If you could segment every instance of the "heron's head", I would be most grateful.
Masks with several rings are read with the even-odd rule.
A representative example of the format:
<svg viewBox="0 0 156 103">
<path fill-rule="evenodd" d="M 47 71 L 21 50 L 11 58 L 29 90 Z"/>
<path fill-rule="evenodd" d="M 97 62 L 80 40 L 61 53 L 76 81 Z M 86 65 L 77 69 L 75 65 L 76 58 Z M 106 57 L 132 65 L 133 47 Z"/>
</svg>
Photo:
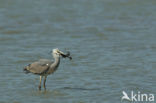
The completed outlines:
<svg viewBox="0 0 156 103">
<path fill-rule="evenodd" d="M 69 52 L 66 54 L 61 51 L 57 48 L 55 49 L 53 49 L 53 53 L 52 51 L 53 55 L 62 56 L 64 58 L 68 57 L 71 61 L 72 57 L 71 57 Z"/>
<path fill-rule="evenodd" d="M 58 55 L 60 55 L 59 49 L 57 48 L 55 49 L 53 49 L 52 53 Z"/>
</svg>

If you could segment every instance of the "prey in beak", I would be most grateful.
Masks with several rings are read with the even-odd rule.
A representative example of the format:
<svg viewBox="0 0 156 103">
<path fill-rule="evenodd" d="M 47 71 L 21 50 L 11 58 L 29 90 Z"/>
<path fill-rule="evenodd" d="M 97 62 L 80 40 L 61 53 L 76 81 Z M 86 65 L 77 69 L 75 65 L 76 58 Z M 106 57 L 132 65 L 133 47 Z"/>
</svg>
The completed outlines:
<svg viewBox="0 0 156 103">
<path fill-rule="evenodd" d="M 58 51 L 63 58 L 67 58 L 66 57 L 70 59 L 71 61 L 72 59 L 71 55 L 70 57 L 70 52 L 68 50 L 66 54 L 60 51 Z"/>
</svg>

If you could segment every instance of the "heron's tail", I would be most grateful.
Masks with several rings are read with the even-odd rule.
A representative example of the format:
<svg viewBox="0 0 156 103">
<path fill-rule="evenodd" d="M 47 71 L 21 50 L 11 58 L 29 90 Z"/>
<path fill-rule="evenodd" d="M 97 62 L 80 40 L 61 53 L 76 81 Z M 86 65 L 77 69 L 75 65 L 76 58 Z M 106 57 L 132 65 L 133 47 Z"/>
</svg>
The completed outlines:
<svg viewBox="0 0 156 103">
<path fill-rule="evenodd" d="M 23 71 L 27 74 L 31 72 L 27 69 L 29 65 L 25 67 L 24 67 Z"/>
</svg>

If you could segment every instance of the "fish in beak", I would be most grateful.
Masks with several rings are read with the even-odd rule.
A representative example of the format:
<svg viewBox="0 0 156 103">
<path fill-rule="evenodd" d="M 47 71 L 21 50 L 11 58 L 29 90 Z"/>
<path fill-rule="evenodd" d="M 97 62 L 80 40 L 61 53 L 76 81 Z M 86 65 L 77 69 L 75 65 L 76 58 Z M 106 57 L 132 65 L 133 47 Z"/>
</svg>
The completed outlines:
<svg viewBox="0 0 156 103">
<path fill-rule="evenodd" d="M 71 55 L 70 57 L 70 52 L 68 50 L 66 54 L 61 51 L 58 51 L 63 58 L 67 58 L 66 57 L 70 59 L 71 61 L 72 59 Z"/>
</svg>

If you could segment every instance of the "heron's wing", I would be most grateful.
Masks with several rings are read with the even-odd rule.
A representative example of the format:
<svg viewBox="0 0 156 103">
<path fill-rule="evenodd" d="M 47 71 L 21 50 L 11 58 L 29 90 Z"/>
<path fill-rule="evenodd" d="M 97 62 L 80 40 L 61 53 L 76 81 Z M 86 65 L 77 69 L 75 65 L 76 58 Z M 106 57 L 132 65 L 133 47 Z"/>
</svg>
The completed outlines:
<svg viewBox="0 0 156 103">
<path fill-rule="evenodd" d="M 47 72 L 45 71 L 48 71 L 50 67 L 50 65 L 54 62 L 49 61 L 51 60 L 41 59 L 43 60 L 40 60 L 31 64 L 28 66 L 27 65 L 27 70 L 32 73 L 37 74 L 43 74 Z"/>
<path fill-rule="evenodd" d="M 53 63 L 53 61 L 46 59 L 41 59 L 38 61 L 40 65 L 45 65 L 49 64 L 49 65 Z"/>
</svg>

